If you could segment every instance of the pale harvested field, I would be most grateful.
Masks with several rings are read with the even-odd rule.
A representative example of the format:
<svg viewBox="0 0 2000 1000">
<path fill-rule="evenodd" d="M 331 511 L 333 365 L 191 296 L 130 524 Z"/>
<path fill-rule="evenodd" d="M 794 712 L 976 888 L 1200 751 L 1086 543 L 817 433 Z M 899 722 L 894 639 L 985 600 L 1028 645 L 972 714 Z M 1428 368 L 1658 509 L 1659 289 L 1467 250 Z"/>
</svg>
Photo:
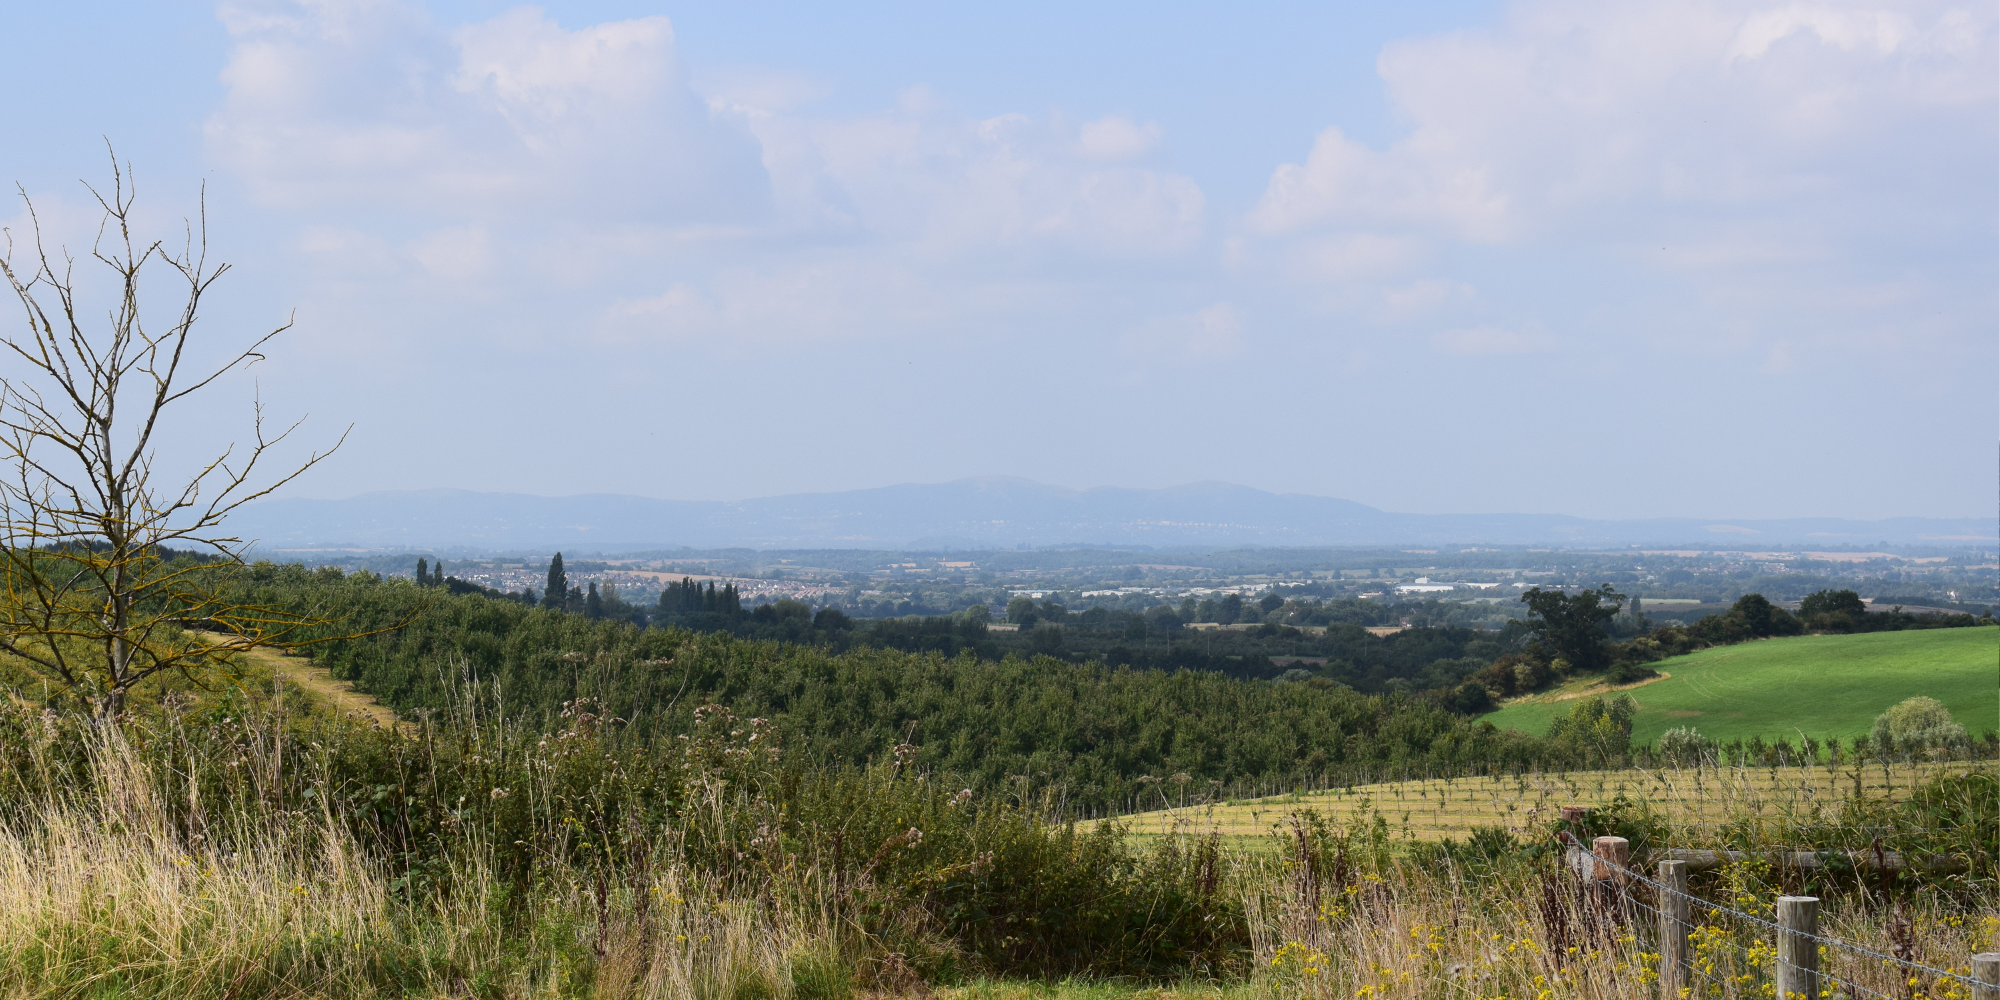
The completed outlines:
<svg viewBox="0 0 2000 1000">
<path fill-rule="evenodd" d="M 1238 841 L 1260 840 L 1287 826 L 1291 817 L 1309 809 L 1343 828 L 1373 828 L 1379 819 L 1393 838 L 1424 840 L 1465 837 L 1478 827 L 1503 827 L 1519 837 L 1545 828 L 1566 804 L 1603 808 L 1622 795 L 1630 802 L 1643 804 L 1694 841 L 1704 828 L 1754 817 L 1772 823 L 1830 823 L 1841 803 L 1859 791 L 1869 798 L 1903 799 L 1925 779 L 1941 771 L 1993 765 L 1939 764 L 1591 771 L 1494 777 L 1416 780 L 1248 800 L 1196 804 L 1121 817 L 1135 836 L 1218 833 Z"/>
</svg>

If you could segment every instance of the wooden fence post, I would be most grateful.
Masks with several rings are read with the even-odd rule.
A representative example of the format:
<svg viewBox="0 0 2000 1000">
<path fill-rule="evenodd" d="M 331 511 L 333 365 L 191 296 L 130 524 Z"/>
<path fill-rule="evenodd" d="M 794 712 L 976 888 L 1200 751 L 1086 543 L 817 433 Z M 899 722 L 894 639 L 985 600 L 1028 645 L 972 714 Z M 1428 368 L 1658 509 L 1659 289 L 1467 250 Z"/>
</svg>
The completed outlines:
<svg viewBox="0 0 2000 1000">
<path fill-rule="evenodd" d="M 1592 846 L 1591 879 L 1586 888 L 1594 911 L 1593 932 L 1608 941 L 1615 937 L 1615 928 L 1628 920 L 1624 890 L 1628 880 L 1624 868 L 1629 858 L 1629 843 L 1625 838 L 1605 836 L 1595 838 Z"/>
<path fill-rule="evenodd" d="M 1778 935 L 1777 948 L 1778 954 L 1776 992 L 1778 1000 L 1819 1000 L 1818 945 L 1816 934 L 1816 920 L 1820 902 L 1817 897 L 1781 896 L 1777 902 L 1778 922 L 1783 929 Z"/>
<path fill-rule="evenodd" d="M 1972 989 L 1972 1000 L 2000 1000 L 2000 952 L 1989 952 L 1972 955 L 1973 979 L 1980 984 Z"/>
<path fill-rule="evenodd" d="M 1623 871 L 1629 859 L 1629 842 L 1626 838 L 1611 836 L 1594 837 L 1593 854 L 1599 859 L 1595 866 L 1594 878 L 1599 881 L 1609 881 L 1622 886 L 1626 879 Z"/>
<path fill-rule="evenodd" d="M 1678 998 L 1682 988 L 1688 986 L 1690 905 L 1686 894 L 1687 866 L 1685 861 L 1666 860 L 1658 863 L 1658 879 L 1662 887 L 1658 901 L 1659 926 L 1658 932 L 1660 959 L 1659 975 L 1662 997 Z"/>
</svg>

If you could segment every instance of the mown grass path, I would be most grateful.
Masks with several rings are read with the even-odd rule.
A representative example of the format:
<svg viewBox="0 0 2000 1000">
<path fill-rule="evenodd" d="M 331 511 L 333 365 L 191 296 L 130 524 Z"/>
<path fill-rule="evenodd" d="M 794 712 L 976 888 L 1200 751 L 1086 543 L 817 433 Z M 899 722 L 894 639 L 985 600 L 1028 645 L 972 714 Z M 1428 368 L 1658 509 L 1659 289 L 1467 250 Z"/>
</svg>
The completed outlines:
<svg viewBox="0 0 2000 1000">
<path fill-rule="evenodd" d="M 1980 627 L 1847 635 L 1801 636 L 1717 647 L 1653 664 L 1672 677 L 1628 691 L 1639 706 L 1633 733 L 1634 742 L 1651 742 L 1671 727 L 1692 726 L 1713 740 L 1786 738 L 1797 746 L 1801 733 L 1822 740 L 1830 736 L 1849 738 L 1867 733 L 1878 714 L 1910 696 L 1924 695 L 1939 699 L 1973 735 L 2000 727 L 2000 628 Z M 1512 703 L 1483 718 L 1497 725 L 1542 734 L 1556 715 L 1571 710 L 1573 696 L 1587 692 L 1566 687 Z"/>
<path fill-rule="evenodd" d="M 238 655 L 254 661 L 272 672 L 274 676 L 304 692 L 309 698 L 338 713 L 359 715 L 385 727 L 408 726 L 400 722 L 392 710 L 376 701 L 372 696 L 357 690 L 352 683 L 334 678 L 327 669 L 302 656 L 286 656 L 273 649 L 258 649 Z"/>
</svg>

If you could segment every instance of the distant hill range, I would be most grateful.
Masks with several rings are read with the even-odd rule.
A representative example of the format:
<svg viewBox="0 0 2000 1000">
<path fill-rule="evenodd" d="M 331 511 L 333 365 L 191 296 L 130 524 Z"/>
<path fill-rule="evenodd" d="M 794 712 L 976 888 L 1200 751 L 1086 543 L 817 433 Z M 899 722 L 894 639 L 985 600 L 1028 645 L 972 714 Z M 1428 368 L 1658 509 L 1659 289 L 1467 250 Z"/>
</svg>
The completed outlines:
<svg viewBox="0 0 2000 1000">
<path fill-rule="evenodd" d="M 455 547 L 501 550 L 556 547 L 583 552 L 691 547 L 957 549 L 1077 544 L 1143 546 L 1335 546 L 1464 543 L 1579 546 L 1694 545 L 1709 549 L 1888 543 L 1954 547 L 1996 540 L 1996 520 L 1901 518 L 1869 522 L 1821 518 L 1721 521 L 1674 519 L 1613 521 L 1544 514 L 1407 514 L 1387 512 L 1348 500 L 1276 493 L 1223 483 L 1202 483 L 1163 489 L 1073 489 L 1010 478 L 981 478 L 938 484 L 909 484 L 846 492 L 790 495 L 741 501 L 680 501 L 607 494 L 554 497 L 441 489 L 368 493 L 340 500 L 278 499 L 246 506 L 229 522 L 232 531 L 268 547 Z"/>
</svg>

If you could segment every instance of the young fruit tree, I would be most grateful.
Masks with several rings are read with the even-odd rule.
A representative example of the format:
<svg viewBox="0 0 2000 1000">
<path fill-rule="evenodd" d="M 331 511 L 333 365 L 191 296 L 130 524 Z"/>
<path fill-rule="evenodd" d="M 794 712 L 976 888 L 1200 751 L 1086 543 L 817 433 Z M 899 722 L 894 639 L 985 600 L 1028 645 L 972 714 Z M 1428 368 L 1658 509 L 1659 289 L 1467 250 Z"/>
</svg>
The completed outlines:
<svg viewBox="0 0 2000 1000">
<path fill-rule="evenodd" d="M 306 610 L 246 603 L 236 582 L 246 543 L 224 527 L 231 512 L 294 479 L 333 453 L 317 451 L 279 475 L 263 475 L 267 458 L 300 424 L 268 436 L 261 401 L 253 403 L 250 443 L 219 446 L 212 459 L 173 474 L 155 464 L 170 413 L 225 375 L 263 359 L 260 349 L 291 326 L 289 321 L 212 365 L 192 368 L 190 345 L 205 296 L 230 266 L 208 262 L 205 210 L 186 228 L 178 253 L 163 242 L 136 240 L 131 230 L 134 187 L 129 164 L 121 169 L 113 155 L 110 191 L 85 184 L 103 212 L 88 258 L 81 263 L 60 246 L 51 254 L 33 204 L 22 189 L 33 233 L 23 247 L 9 230 L 0 270 L 19 303 L 25 323 L 0 333 L 0 652 L 51 684 L 53 693 L 84 700 L 100 722 L 119 719 L 135 686 L 169 672 L 204 687 L 238 654 L 262 647 L 289 647 L 326 639 L 332 621 Z M 175 304 L 162 314 L 142 308 L 141 296 L 165 281 Z M 108 280 L 94 287 L 77 279 L 79 262 Z"/>
</svg>

